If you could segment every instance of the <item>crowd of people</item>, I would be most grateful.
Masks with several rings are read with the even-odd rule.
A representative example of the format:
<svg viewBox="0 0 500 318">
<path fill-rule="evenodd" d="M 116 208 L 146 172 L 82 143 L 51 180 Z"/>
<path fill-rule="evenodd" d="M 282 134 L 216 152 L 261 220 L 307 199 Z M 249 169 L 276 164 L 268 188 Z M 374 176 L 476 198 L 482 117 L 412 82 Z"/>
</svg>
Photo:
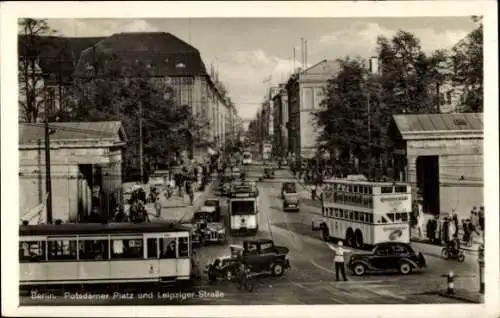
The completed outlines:
<svg viewBox="0 0 500 318">
<path fill-rule="evenodd" d="M 459 219 L 458 215 L 454 210 L 450 216 L 445 216 L 442 220 L 437 216 L 427 222 L 425 230 L 427 239 L 436 244 L 442 244 L 447 245 L 456 240 L 461 240 L 465 245 L 470 247 L 475 240 L 477 238 L 481 235 L 481 231 L 484 231 L 484 206 L 479 208 L 475 207 L 470 211 L 470 217 L 463 219 Z M 419 214 L 417 226 L 419 236 L 423 238 L 423 217 Z"/>
</svg>

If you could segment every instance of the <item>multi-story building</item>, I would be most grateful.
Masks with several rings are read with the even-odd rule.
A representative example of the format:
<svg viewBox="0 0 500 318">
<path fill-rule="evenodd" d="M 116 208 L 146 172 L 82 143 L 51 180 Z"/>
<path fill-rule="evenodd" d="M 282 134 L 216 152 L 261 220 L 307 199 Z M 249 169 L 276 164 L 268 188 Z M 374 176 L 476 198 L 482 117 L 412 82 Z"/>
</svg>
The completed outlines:
<svg viewBox="0 0 500 318">
<path fill-rule="evenodd" d="M 328 80 L 338 72 L 339 67 L 337 62 L 329 60 L 324 60 L 304 70 L 300 70 L 291 76 L 286 85 L 288 100 L 288 109 L 289 121 L 288 128 L 289 148 L 292 155 L 295 159 L 305 159 L 314 157 L 316 153 L 316 140 L 320 133 L 315 125 L 313 113 L 318 110 L 324 97 Z"/>
<path fill-rule="evenodd" d="M 121 33 L 99 38 L 68 38 L 60 37 L 47 39 L 61 50 L 50 50 L 41 57 L 40 66 L 45 78 L 49 79 L 48 84 L 54 88 L 56 102 L 65 99 L 59 97 L 61 92 L 63 95 L 68 82 L 70 84 L 72 75 L 87 74 L 96 64 L 96 54 L 102 52 L 112 52 L 122 61 L 129 64 L 138 64 L 146 69 L 144 74 L 153 79 L 155 83 L 167 93 L 171 94 L 176 105 L 189 105 L 197 119 L 206 123 L 205 142 L 198 141 L 198 144 L 207 144 L 220 149 L 224 147 L 227 133 L 231 126 L 226 124 L 231 107 L 216 85 L 216 81 L 207 72 L 198 50 L 170 33 L 158 32 L 139 32 L 137 33 Z M 209 146 L 194 148 L 194 156 L 200 156 L 208 150 Z M 63 49 L 65 53 L 62 57 L 57 53 Z"/>
<path fill-rule="evenodd" d="M 285 89 L 285 84 L 280 84 L 278 89 L 272 98 L 274 107 L 274 117 L 273 115 L 274 123 L 274 145 L 276 153 L 282 156 L 287 156 L 289 151 L 288 148 L 288 132 L 287 128 L 288 118 L 288 99 L 287 92 Z"/>
</svg>

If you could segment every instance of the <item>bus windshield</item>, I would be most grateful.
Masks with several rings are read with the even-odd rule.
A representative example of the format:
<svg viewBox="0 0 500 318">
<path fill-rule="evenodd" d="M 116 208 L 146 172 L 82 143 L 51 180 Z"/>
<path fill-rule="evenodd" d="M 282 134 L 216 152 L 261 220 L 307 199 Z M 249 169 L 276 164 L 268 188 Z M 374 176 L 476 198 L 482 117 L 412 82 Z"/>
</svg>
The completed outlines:
<svg viewBox="0 0 500 318">
<path fill-rule="evenodd" d="M 253 201 L 232 201 L 231 204 L 231 214 L 234 215 L 242 215 L 255 214 L 255 202 Z"/>
</svg>

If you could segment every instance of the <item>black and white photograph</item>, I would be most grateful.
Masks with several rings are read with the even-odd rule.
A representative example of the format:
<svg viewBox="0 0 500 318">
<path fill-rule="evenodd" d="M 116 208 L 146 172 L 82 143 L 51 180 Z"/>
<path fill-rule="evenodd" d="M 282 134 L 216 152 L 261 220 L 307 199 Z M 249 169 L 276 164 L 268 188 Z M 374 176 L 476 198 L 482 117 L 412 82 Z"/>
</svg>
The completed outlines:
<svg viewBox="0 0 500 318">
<path fill-rule="evenodd" d="M 131 2 L 128 10 L 115 5 L 74 3 L 57 14 L 58 5 L 37 4 L 40 11 L 20 5 L 2 25 L 2 35 L 10 34 L 1 49 L 12 51 L 12 59 L 2 61 L 2 264 L 8 260 L 12 273 L 2 267 L 2 278 L 17 273 L 12 285 L 2 288 L 14 309 L 57 316 L 60 308 L 72 308 L 72 313 L 82 315 L 83 305 L 112 311 L 117 306 L 132 306 L 122 315 L 131 315 L 146 307 L 193 308 L 189 316 L 215 315 L 221 305 L 247 316 L 303 316 L 317 305 L 328 305 L 320 315 L 350 317 L 344 306 L 367 305 L 365 315 L 390 315 L 395 306 L 376 312 L 377 305 L 429 305 L 426 316 L 444 316 L 448 305 L 457 310 L 453 315 L 499 316 L 498 213 L 498 146 L 498 47 L 495 2 L 438 3 L 434 13 L 430 2 L 416 12 L 417 1 L 393 4 L 399 11 L 388 11 L 391 3 L 379 3 L 377 14 L 367 1 L 356 4 L 355 10 L 334 2 L 317 3 L 317 7 L 287 15 L 277 11 L 294 3 L 281 2 L 264 9 L 254 2 L 234 4 L 240 11 L 225 11 L 226 3 L 197 3 L 208 11 L 185 12 L 172 3 L 141 4 Z M 258 305 L 280 305 L 281 310 L 254 312 Z M 240 16 L 248 8 L 250 16 Z"/>
</svg>

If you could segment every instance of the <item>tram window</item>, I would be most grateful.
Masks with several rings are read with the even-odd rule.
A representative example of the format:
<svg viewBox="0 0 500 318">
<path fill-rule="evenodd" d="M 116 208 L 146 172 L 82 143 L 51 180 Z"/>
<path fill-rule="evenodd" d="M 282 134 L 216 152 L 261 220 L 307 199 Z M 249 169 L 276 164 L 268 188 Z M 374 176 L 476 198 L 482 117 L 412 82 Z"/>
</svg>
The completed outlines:
<svg viewBox="0 0 500 318">
<path fill-rule="evenodd" d="M 28 242 L 20 242 L 19 251 L 19 258 L 20 262 L 45 262 L 46 260 L 45 241 L 30 241 Z"/>
<path fill-rule="evenodd" d="M 373 214 L 368 213 L 367 216 L 367 220 L 369 223 L 373 223 Z"/>
<path fill-rule="evenodd" d="M 73 240 L 74 241 L 66 240 L 59 241 L 48 241 L 48 261 L 68 260 L 72 260 L 77 261 L 77 242 Z"/>
<path fill-rule="evenodd" d="M 388 213 L 387 215 L 389 219 L 393 222 L 395 221 L 395 214 L 393 213 Z"/>
<path fill-rule="evenodd" d="M 390 193 L 394 192 L 393 191 L 393 188 L 391 187 L 381 187 L 381 193 L 385 194 Z"/>
<path fill-rule="evenodd" d="M 407 187 L 405 186 L 396 186 L 395 188 L 395 192 L 404 193 L 408 192 L 407 191 Z"/>
<path fill-rule="evenodd" d="M 368 188 L 367 191 L 368 189 L 368 194 L 372 194 L 372 188 L 370 187 L 366 187 Z"/>
<path fill-rule="evenodd" d="M 387 219 L 383 216 L 380 216 L 381 223 L 385 223 L 383 224 L 388 223 Z"/>
<path fill-rule="evenodd" d="M 150 259 L 154 259 L 158 258 L 157 247 L 157 238 L 148 238 L 147 241 L 147 258 Z"/>
<path fill-rule="evenodd" d="M 339 209 L 335 209 L 335 217 L 337 217 L 338 219 L 339 215 Z"/>
<path fill-rule="evenodd" d="M 364 212 L 360 212 L 360 215 L 359 220 L 362 222 L 366 221 L 365 220 L 365 213 Z"/>
<path fill-rule="evenodd" d="M 112 239 L 111 254 L 111 259 L 144 259 L 144 248 L 142 239 Z"/>
<path fill-rule="evenodd" d="M 163 258 L 177 258 L 176 245 L 176 238 L 164 238 L 160 241 L 162 242 L 160 246 L 161 248 L 161 253 L 160 257 Z"/>
<path fill-rule="evenodd" d="M 109 240 L 84 240 L 79 242 L 79 260 L 108 260 L 108 254 Z"/>
<path fill-rule="evenodd" d="M 183 237 L 179 238 L 179 257 L 188 257 L 189 255 L 189 251 L 188 238 L 186 237 Z"/>
<path fill-rule="evenodd" d="M 353 220 L 353 212 L 351 211 L 347 211 L 348 215 L 348 219 L 351 220 Z"/>
<path fill-rule="evenodd" d="M 403 222 L 407 222 L 408 220 L 408 213 L 401 213 L 401 219 Z"/>
<path fill-rule="evenodd" d="M 359 219 L 359 215 L 357 211 L 355 211 L 354 214 L 354 220 L 358 221 Z"/>
</svg>

